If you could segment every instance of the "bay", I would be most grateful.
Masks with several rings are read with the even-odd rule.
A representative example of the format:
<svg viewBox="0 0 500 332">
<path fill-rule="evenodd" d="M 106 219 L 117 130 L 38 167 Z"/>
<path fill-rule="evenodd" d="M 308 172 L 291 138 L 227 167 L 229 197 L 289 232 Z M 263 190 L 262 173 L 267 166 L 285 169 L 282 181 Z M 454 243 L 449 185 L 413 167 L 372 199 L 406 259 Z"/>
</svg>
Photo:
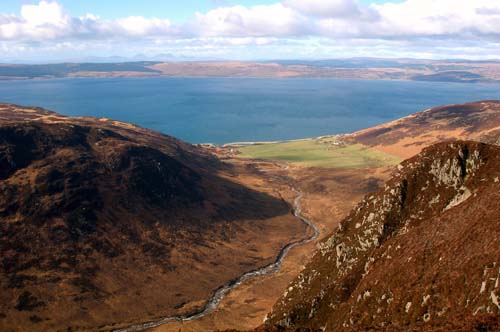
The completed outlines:
<svg viewBox="0 0 500 332">
<path fill-rule="evenodd" d="M 230 142 L 284 140 L 350 132 L 387 122 L 432 107 L 447 104 L 483 100 L 500 99 L 500 85 L 433 82 L 329 79 L 263 79 L 241 78 L 163 78 L 76 78 L 12 81 L 0 81 L 0 101 L 24 105 L 40 106 L 69 116 L 88 116 L 105 117 L 133 123 L 180 138 L 192 143 L 209 143 L 221 144 Z"/>
</svg>

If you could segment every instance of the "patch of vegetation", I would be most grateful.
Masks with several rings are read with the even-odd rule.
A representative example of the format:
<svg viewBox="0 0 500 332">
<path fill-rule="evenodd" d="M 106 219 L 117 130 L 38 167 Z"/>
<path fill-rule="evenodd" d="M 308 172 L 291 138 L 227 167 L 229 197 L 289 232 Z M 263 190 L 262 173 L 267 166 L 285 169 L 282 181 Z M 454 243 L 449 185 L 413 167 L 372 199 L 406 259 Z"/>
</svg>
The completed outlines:
<svg viewBox="0 0 500 332">
<path fill-rule="evenodd" d="M 18 302 L 15 308 L 20 311 L 30 311 L 38 307 L 43 306 L 46 304 L 42 301 L 40 301 L 28 291 L 24 291 L 18 298 Z"/>
<path fill-rule="evenodd" d="M 87 236 L 95 232 L 97 228 L 97 217 L 94 212 L 91 206 L 87 206 L 87 204 L 81 206 L 71 212 L 66 218 L 66 223 L 69 230 L 70 235 L 73 240 L 78 240 L 83 239 Z"/>
<path fill-rule="evenodd" d="M 240 148 L 241 156 L 250 158 L 283 161 L 305 166 L 348 169 L 394 165 L 401 161 L 400 157 L 393 156 L 370 148 L 360 144 L 345 144 L 337 142 L 333 140 L 315 139 L 306 139 L 308 140 L 292 141 L 280 143 L 259 144 L 247 146 Z"/>
<path fill-rule="evenodd" d="M 34 323 L 38 323 L 42 321 L 43 321 L 43 319 L 36 315 L 33 315 L 29 317 L 30 321 Z"/>
</svg>

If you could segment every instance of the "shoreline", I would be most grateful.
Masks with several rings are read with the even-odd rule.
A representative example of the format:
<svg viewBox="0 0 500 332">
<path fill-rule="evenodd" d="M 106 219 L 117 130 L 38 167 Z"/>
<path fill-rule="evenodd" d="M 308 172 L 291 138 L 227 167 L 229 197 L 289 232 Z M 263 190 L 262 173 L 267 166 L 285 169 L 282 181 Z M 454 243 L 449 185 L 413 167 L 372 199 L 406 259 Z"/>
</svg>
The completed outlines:
<svg viewBox="0 0 500 332">
<path fill-rule="evenodd" d="M 345 136 L 350 134 L 343 133 L 341 134 L 337 134 L 325 135 L 314 137 L 310 137 L 295 139 L 286 140 L 266 141 L 251 141 L 235 142 L 225 143 L 221 145 L 210 143 L 201 143 L 200 145 L 214 146 L 219 147 L 228 148 L 235 147 L 235 148 L 255 145 L 278 144 L 294 142 L 299 142 L 303 141 L 323 139 L 332 138 L 337 138 Z"/>
</svg>

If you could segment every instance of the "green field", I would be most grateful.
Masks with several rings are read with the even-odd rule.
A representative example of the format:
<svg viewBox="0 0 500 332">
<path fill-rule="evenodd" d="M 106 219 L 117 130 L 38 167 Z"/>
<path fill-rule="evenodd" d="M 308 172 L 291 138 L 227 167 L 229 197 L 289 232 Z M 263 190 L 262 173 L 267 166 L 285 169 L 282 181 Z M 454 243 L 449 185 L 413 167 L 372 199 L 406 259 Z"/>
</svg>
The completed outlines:
<svg viewBox="0 0 500 332">
<path fill-rule="evenodd" d="M 237 148 L 243 157 L 261 159 L 281 161 L 287 162 L 304 166 L 308 166 L 346 169 L 372 167 L 390 165 L 395 165 L 402 160 L 398 157 L 389 155 L 379 151 L 371 149 L 360 144 L 350 144 L 338 146 L 334 145 L 327 141 L 318 139 L 308 139 L 306 140 L 294 141 L 279 143 L 268 143 L 251 145 Z"/>
</svg>

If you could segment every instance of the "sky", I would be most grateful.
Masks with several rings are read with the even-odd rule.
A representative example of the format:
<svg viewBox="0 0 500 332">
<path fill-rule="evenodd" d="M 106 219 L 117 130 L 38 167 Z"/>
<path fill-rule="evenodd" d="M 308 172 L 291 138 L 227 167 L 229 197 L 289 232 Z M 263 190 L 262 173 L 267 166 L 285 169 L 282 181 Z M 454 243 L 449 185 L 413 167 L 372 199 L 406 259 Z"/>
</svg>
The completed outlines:
<svg viewBox="0 0 500 332">
<path fill-rule="evenodd" d="M 281 59 L 324 59 L 354 57 L 363 57 L 447 59 L 496 59 L 500 57 L 500 0 L 181 0 L 135 0 L 131 1 L 113 0 L 0 0 L 0 62 L 48 62 L 118 56 L 133 59 L 149 59 L 161 55 L 181 60 L 188 59 L 264 60 Z"/>
</svg>

